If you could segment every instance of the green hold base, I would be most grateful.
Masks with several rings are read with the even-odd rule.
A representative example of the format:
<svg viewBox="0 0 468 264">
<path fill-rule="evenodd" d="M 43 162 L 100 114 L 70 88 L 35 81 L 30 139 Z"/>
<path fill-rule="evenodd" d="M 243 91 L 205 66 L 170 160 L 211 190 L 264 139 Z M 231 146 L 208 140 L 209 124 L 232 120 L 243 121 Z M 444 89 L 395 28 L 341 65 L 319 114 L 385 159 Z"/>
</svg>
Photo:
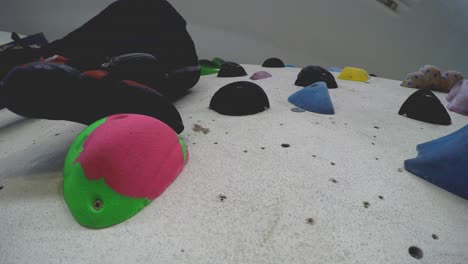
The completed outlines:
<svg viewBox="0 0 468 264">
<path fill-rule="evenodd" d="M 221 68 L 222 64 L 226 61 L 218 57 L 215 57 L 212 61 L 213 63 L 217 65 L 218 68 Z"/>
<path fill-rule="evenodd" d="M 203 66 L 201 66 L 201 69 L 200 73 L 202 76 L 215 74 L 218 73 L 219 70 L 214 68 Z"/>
</svg>

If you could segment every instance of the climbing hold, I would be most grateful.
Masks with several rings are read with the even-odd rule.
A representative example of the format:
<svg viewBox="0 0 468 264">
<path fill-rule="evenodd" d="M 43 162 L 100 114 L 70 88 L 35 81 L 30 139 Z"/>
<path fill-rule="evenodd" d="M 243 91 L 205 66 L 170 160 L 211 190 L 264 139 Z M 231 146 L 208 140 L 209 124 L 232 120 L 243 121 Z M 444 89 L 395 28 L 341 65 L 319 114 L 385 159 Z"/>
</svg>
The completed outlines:
<svg viewBox="0 0 468 264">
<path fill-rule="evenodd" d="M 291 95 L 288 99 L 288 101 L 298 107 L 306 110 L 312 112 L 323 114 L 334 114 L 334 108 L 326 84 L 323 82 L 319 82 L 304 88 Z"/>
<path fill-rule="evenodd" d="M 295 83 L 296 86 L 301 86 L 305 87 L 315 83 L 318 82 L 325 82 L 328 88 L 337 88 L 338 86 L 334 77 L 330 72 L 319 66 L 308 66 L 304 68 L 303 68 L 298 75 L 296 80 Z"/>
<path fill-rule="evenodd" d="M 344 80 L 348 80 L 360 82 L 366 82 L 369 80 L 369 76 L 366 70 L 360 68 L 350 67 L 345 67 L 337 78 L 340 79 Z"/>
<path fill-rule="evenodd" d="M 258 80 L 262 79 L 271 78 L 272 76 L 271 74 L 265 71 L 260 71 L 255 73 L 249 78 L 252 80 Z"/>
<path fill-rule="evenodd" d="M 275 68 L 284 68 L 285 66 L 282 60 L 278 58 L 270 58 L 266 60 L 265 60 L 263 64 L 262 63 L 262 67 Z"/>
<path fill-rule="evenodd" d="M 220 77 L 239 77 L 246 76 L 247 74 L 244 68 L 240 65 L 236 63 L 232 62 L 227 62 L 223 63 L 219 71 L 217 76 Z"/>
<path fill-rule="evenodd" d="M 460 114 L 468 116 L 468 80 L 464 79 L 464 80 L 459 81 L 452 89 L 446 99 L 449 103 L 447 107 L 450 110 Z"/>
<path fill-rule="evenodd" d="M 239 116 L 255 114 L 261 112 L 270 107 L 268 98 L 264 90 L 258 85 L 254 83 L 246 81 L 239 81 L 227 85 L 221 88 L 215 93 L 210 102 L 210 108 L 223 115 L 235 116 Z"/>
<path fill-rule="evenodd" d="M 417 120 L 434 124 L 447 125 L 451 125 L 451 120 L 450 116 L 445 108 L 437 97 L 434 93 L 427 89 L 421 89 L 412 94 L 404 103 L 400 109 L 399 114 L 403 116 Z"/>
<path fill-rule="evenodd" d="M 453 133 L 435 140 L 420 144 L 416 147 L 418 154 L 416 158 L 405 161 L 405 169 L 410 172 L 446 190 L 462 197 L 468 200 L 468 183 L 467 179 L 468 163 L 468 133 L 468 125 Z"/>
<path fill-rule="evenodd" d="M 63 174 L 63 190 L 65 200 L 74 218 L 83 226 L 91 228 L 103 228 L 118 224 L 133 216 L 164 192 L 181 172 L 188 157 L 188 153 L 184 143 L 170 127 L 158 120 L 148 116 L 132 114 L 119 114 L 104 118 L 92 124 L 80 133 L 72 144 L 66 157 Z"/>
</svg>

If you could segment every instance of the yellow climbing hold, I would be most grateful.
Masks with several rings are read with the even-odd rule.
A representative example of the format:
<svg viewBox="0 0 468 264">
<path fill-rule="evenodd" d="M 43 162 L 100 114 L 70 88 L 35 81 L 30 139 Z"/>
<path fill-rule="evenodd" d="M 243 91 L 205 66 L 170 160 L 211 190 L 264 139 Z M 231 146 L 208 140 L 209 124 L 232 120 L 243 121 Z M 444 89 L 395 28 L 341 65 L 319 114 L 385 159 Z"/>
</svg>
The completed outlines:
<svg viewBox="0 0 468 264">
<path fill-rule="evenodd" d="M 350 67 L 345 67 L 338 77 L 338 79 L 345 80 L 349 80 L 361 82 L 366 82 L 369 80 L 369 76 L 366 70 L 360 68 Z"/>
</svg>

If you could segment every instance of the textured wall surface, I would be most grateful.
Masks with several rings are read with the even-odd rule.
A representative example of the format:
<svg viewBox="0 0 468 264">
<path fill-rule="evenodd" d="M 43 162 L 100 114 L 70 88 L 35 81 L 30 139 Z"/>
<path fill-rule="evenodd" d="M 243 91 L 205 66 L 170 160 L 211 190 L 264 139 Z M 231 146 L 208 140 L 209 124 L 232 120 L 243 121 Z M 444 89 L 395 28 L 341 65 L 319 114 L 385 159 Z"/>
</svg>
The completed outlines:
<svg viewBox="0 0 468 264">
<path fill-rule="evenodd" d="M 400 105 L 416 90 L 400 87 L 397 81 L 375 78 L 366 83 L 337 80 L 339 88 L 329 91 L 337 114 L 332 116 L 309 113 L 294 113 L 286 98 L 300 88 L 292 85 L 300 69 L 267 69 L 273 74 L 273 78 L 257 81 L 269 96 L 271 108 L 257 115 L 238 117 L 221 116 L 208 108 L 211 97 L 223 85 L 249 77 L 229 78 L 203 77 L 190 93 L 176 103 L 187 128 L 181 135 L 187 144 L 191 157 L 183 172 L 163 194 L 134 217 L 119 225 L 103 230 L 89 230 L 82 227 L 73 219 L 63 199 L 61 173 L 65 154 L 74 138 L 85 126 L 68 122 L 23 119 L 5 110 L 0 111 L 0 189 L 0 263 L 108 263 L 117 264 L 140 263 L 253 263 L 328 263 L 468 263 L 467 201 L 443 190 L 402 169 L 404 159 L 416 157 L 416 145 L 452 133 L 468 123 L 468 117 L 451 113 L 453 124 L 449 126 L 436 126 L 397 115 Z M 424 254 L 422 260 L 415 260 L 407 251 L 412 246 L 420 248 Z M 245 65 L 249 75 L 264 68 Z M 205 133 L 193 131 L 195 124 L 205 128 Z M 445 105 L 443 94 L 436 93 Z"/>
</svg>

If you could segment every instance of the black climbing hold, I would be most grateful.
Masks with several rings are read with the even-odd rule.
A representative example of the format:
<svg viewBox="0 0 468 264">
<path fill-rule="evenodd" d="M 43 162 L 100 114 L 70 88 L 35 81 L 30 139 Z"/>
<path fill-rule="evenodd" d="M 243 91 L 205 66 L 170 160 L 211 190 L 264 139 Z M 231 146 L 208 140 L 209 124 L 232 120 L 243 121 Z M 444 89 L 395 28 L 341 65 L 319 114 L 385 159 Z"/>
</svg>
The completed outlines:
<svg viewBox="0 0 468 264">
<path fill-rule="evenodd" d="M 261 112 L 270 107 L 268 97 L 263 89 L 258 85 L 254 83 L 246 81 L 239 81 L 226 85 L 218 90 L 211 99 L 209 107 L 219 113 L 225 115 L 236 116 L 252 115 Z"/>
<path fill-rule="evenodd" d="M 328 88 L 337 88 L 338 86 L 334 77 L 330 72 L 323 68 L 319 66 L 308 66 L 304 68 L 303 68 L 300 73 L 299 73 L 295 82 L 295 85 L 305 87 L 317 82 L 325 82 Z"/>
<path fill-rule="evenodd" d="M 450 116 L 445 107 L 440 101 L 434 93 L 428 89 L 421 89 L 412 94 L 404 103 L 397 114 L 413 119 L 429 123 L 443 125 L 451 125 L 451 120 Z"/>
<path fill-rule="evenodd" d="M 218 73 L 217 77 L 239 77 L 246 76 L 247 74 L 244 68 L 240 65 L 236 63 L 232 62 L 226 62 L 224 63 L 223 63 Z"/>
<path fill-rule="evenodd" d="M 285 67 L 285 66 L 282 60 L 278 58 L 270 58 L 266 60 L 265 60 L 263 64 L 262 63 L 262 67 L 273 68 L 281 68 Z"/>
</svg>

